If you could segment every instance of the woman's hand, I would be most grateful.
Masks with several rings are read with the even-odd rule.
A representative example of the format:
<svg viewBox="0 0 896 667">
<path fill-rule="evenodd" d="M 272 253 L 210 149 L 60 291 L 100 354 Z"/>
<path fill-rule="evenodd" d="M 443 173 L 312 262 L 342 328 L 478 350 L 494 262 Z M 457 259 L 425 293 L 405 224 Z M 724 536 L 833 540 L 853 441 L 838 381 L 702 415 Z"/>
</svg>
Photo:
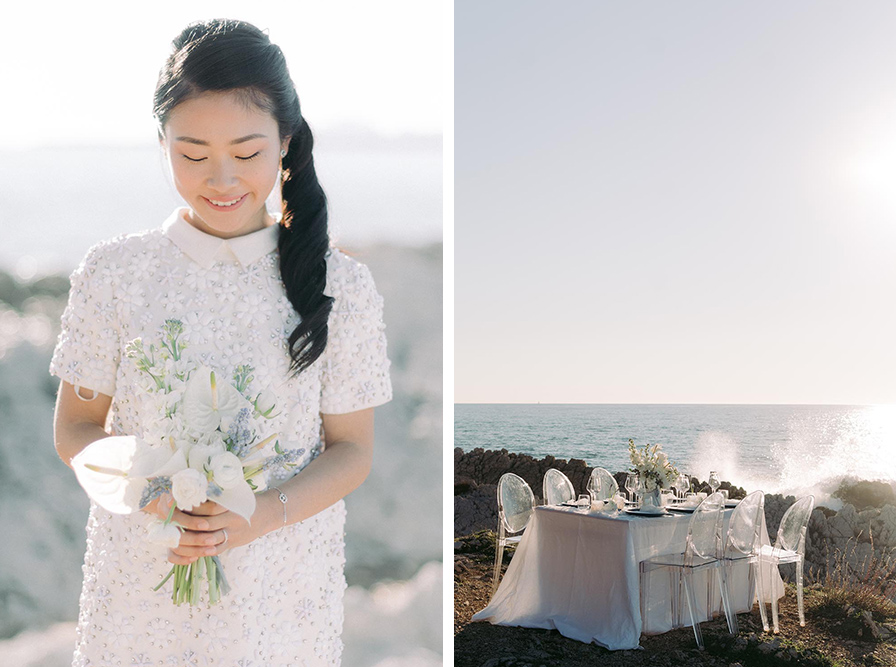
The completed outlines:
<svg viewBox="0 0 896 667">
<path fill-rule="evenodd" d="M 207 501 L 187 512 L 183 512 L 175 507 L 172 520 L 184 527 L 178 547 L 169 550 L 168 559 L 172 564 L 187 565 L 202 557 L 219 555 L 230 548 L 247 544 L 263 535 L 259 521 L 255 521 L 251 524 L 241 516 L 228 510 L 214 501 Z M 166 518 L 173 500 L 169 495 L 161 496 L 156 513 Z M 252 518 L 257 518 L 258 510 Z"/>
</svg>

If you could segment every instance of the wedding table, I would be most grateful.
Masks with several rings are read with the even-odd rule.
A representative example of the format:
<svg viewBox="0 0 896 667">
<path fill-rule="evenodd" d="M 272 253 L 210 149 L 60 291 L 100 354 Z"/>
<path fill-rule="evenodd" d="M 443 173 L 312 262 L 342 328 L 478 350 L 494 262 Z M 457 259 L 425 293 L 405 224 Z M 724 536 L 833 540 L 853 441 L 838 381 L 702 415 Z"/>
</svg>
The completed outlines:
<svg viewBox="0 0 896 667">
<path fill-rule="evenodd" d="M 650 577 L 650 590 L 646 592 L 646 619 L 641 616 L 639 562 L 653 556 L 684 551 L 691 513 L 673 513 L 653 517 L 620 512 L 614 516 L 599 512 L 554 506 L 542 506 L 536 508 L 497 591 L 487 607 L 473 616 L 473 621 L 488 621 L 494 624 L 557 630 L 565 636 L 588 643 L 593 642 L 612 650 L 638 648 L 641 634 L 658 634 L 672 629 L 671 598 L 671 578 L 655 574 Z M 730 570 L 729 581 L 732 603 L 737 612 L 751 610 L 754 598 L 749 588 L 749 564 L 741 561 Z M 707 610 L 707 584 L 714 573 L 709 569 L 694 574 L 699 619 L 705 620 L 720 608 L 720 600 Z M 765 598 L 783 595 L 783 583 L 777 571 L 765 568 Z M 690 625 L 686 602 L 682 596 L 682 623 Z M 768 533 L 763 519 L 762 536 L 764 543 L 768 543 Z M 733 510 L 725 510 L 725 530 Z"/>
</svg>

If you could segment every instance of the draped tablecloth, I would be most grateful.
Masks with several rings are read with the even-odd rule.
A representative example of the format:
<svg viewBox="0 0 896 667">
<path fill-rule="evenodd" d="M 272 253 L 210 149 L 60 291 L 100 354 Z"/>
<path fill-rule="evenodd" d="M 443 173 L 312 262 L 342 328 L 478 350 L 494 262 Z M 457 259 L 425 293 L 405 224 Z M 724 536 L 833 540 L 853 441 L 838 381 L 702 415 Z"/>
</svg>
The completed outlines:
<svg viewBox="0 0 896 667">
<path fill-rule="evenodd" d="M 487 607 L 473 616 L 473 621 L 488 621 L 494 624 L 557 630 L 565 636 L 588 643 L 593 642 L 612 650 L 638 648 L 641 633 L 656 634 L 672 629 L 671 600 L 671 578 L 652 572 L 646 603 L 646 619 L 641 617 L 639 569 L 640 561 L 657 555 L 684 552 L 691 513 L 676 513 L 655 517 L 640 516 L 619 512 L 616 516 L 553 506 L 537 507 L 498 589 Z M 754 598 L 749 588 L 749 565 L 742 561 L 729 570 L 729 585 L 733 607 L 740 612 L 751 610 Z M 714 574 L 710 568 L 694 574 L 699 619 L 704 620 L 720 609 L 720 599 L 707 611 L 707 583 Z M 776 570 L 766 566 L 764 573 L 765 598 L 783 595 L 783 584 Z M 690 625 L 685 600 L 682 595 L 682 616 L 684 624 Z M 769 543 L 764 520 L 762 527 L 763 544 Z M 725 510 L 725 530 L 732 511 Z"/>
</svg>

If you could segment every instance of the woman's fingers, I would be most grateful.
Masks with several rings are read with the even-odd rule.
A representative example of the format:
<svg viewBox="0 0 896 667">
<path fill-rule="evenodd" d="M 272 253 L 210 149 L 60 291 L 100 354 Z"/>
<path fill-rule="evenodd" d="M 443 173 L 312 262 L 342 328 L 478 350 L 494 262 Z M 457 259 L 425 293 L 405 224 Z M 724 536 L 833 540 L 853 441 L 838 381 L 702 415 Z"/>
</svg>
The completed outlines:
<svg viewBox="0 0 896 667">
<path fill-rule="evenodd" d="M 224 529 L 208 532 L 202 532 L 184 531 L 181 536 L 181 541 L 178 547 L 169 550 L 169 561 L 176 564 L 188 564 L 202 557 L 217 555 L 222 552 L 229 539 L 229 535 L 225 536 Z"/>
<path fill-rule="evenodd" d="M 226 508 L 213 501 L 206 501 L 201 504 L 188 511 L 189 514 L 194 515 L 212 516 L 226 512 Z"/>
</svg>

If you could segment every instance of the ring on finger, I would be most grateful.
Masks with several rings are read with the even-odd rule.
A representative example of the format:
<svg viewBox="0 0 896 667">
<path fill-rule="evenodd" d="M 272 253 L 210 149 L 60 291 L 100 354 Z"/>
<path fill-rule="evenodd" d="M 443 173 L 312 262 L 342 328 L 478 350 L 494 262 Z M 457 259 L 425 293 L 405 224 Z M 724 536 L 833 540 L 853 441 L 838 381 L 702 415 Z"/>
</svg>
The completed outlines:
<svg viewBox="0 0 896 667">
<path fill-rule="evenodd" d="M 222 528 L 222 531 L 224 535 L 224 540 L 217 546 L 222 547 L 226 544 L 226 543 L 228 539 L 228 536 L 226 531 L 227 530 Z"/>
</svg>

